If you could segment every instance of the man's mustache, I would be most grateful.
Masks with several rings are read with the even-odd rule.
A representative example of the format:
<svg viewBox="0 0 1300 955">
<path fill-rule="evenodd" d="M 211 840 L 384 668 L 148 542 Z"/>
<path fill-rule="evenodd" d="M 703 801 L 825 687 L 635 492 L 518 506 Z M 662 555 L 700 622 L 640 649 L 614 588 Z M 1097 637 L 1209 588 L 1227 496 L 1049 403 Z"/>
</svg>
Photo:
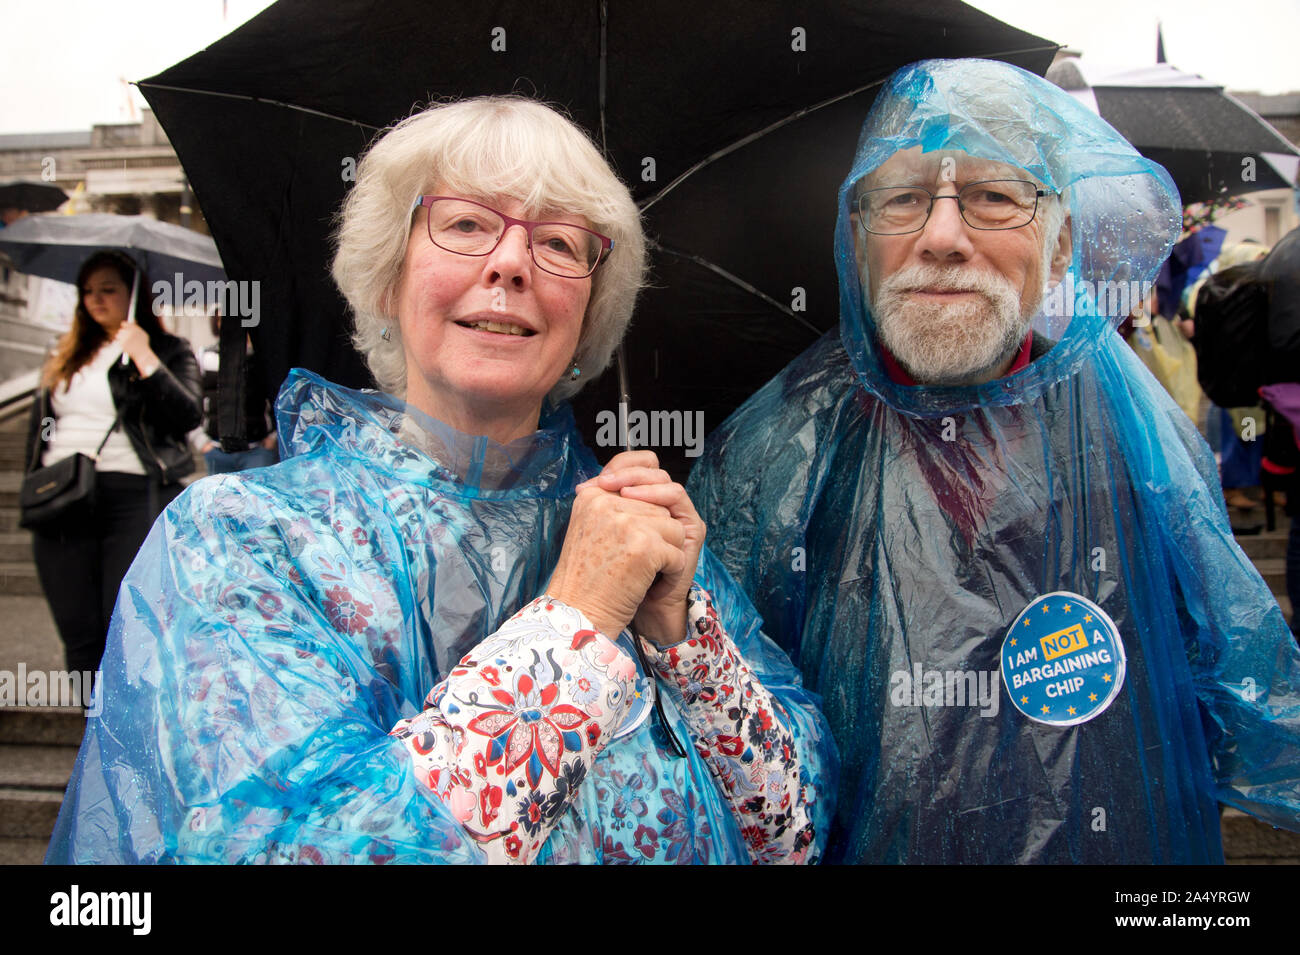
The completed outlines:
<svg viewBox="0 0 1300 955">
<path fill-rule="evenodd" d="M 991 298 L 1004 293 L 1011 283 L 996 273 L 922 266 L 911 266 L 892 275 L 882 283 L 880 291 L 896 294 L 921 291 L 972 292 Z"/>
</svg>

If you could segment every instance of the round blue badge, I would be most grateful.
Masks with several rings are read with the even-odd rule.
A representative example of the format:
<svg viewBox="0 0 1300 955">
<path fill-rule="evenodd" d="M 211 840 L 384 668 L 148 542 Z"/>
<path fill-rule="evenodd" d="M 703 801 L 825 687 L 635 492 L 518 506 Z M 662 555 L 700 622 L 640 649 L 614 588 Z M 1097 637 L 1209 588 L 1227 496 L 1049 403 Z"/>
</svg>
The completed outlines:
<svg viewBox="0 0 1300 955">
<path fill-rule="evenodd" d="M 1116 625 L 1102 609 L 1086 598 L 1070 592 L 1056 592 L 1035 598 L 1016 619 L 1003 642 L 1001 661 L 1003 683 L 1015 708 L 1036 722 L 1063 727 L 1084 723 L 1102 713 L 1118 694 L 1125 678 L 1126 656 Z"/>
</svg>

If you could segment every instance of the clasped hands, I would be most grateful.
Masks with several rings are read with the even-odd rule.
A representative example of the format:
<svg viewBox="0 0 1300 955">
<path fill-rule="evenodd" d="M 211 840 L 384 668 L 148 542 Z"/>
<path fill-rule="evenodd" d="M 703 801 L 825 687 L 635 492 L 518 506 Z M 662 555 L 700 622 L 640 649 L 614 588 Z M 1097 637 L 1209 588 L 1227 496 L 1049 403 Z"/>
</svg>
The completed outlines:
<svg viewBox="0 0 1300 955">
<path fill-rule="evenodd" d="M 687 636 L 686 605 L 706 530 L 685 489 L 660 468 L 654 452 L 640 450 L 616 454 L 597 477 L 579 484 L 561 553 L 546 593 L 583 612 L 600 631 L 612 639 L 631 622 L 636 634 L 663 646 L 679 642 Z"/>
</svg>

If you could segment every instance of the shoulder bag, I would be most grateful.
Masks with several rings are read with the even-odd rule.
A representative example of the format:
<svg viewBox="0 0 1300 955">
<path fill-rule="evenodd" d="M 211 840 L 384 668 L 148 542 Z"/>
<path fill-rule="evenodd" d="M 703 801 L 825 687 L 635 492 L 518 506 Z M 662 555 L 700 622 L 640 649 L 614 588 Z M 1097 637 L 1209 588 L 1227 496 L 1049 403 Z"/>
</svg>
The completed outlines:
<svg viewBox="0 0 1300 955">
<path fill-rule="evenodd" d="M 92 456 L 76 453 L 49 466 L 37 467 L 40 457 L 42 442 L 38 428 L 33 451 L 33 468 L 24 477 L 19 493 L 20 527 L 31 530 L 44 530 L 69 520 L 88 519 L 94 511 L 96 461 L 106 442 L 121 420 L 120 408 L 112 424 Z"/>
</svg>

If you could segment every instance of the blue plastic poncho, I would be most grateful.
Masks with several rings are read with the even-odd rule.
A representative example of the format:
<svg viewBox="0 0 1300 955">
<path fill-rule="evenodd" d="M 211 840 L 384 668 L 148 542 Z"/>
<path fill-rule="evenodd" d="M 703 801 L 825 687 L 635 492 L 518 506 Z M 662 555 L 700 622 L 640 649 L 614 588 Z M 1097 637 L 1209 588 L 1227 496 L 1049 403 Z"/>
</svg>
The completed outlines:
<svg viewBox="0 0 1300 955">
<path fill-rule="evenodd" d="M 91 719 L 47 857 L 48 862 L 474 862 L 482 855 L 415 772 L 403 743 L 388 735 L 396 723 L 419 712 L 426 695 L 461 657 L 543 590 L 561 549 L 575 485 L 600 470 L 580 441 L 567 406 L 545 416 L 537 433 L 505 447 L 464 435 L 380 394 L 349 391 L 297 370 L 283 388 L 277 407 L 283 458 L 279 466 L 200 480 L 175 501 L 155 525 L 124 582 L 110 630 L 100 686 L 102 715 Z M 685 759 L 671 757 L 654 719 L 645 719 L 603 748 L 537 859 L 543 862 L 744 862 L 750 857 L 718 783 L 691 746 Z M 745 597 L 706 552 L 697 579 L 713 596 L 724 626 L 761 680 L 791 716 L 812 791 L 833 792 L 833 750 L 813 701 L 784 655 L 759 634 L 757 618 Z M 662 695 L 668 720 L 682 741 L 691 738 L 669 691 Z M 819 832 L 828 831 L 829 798 L 812 811 Z"/>
<path fill-rule="evenodd" d="M 1128 311 L 1107 307 L 1113 283 L 1151 280 L 1179 232 L 1180 202 L 1167 175 L 1059 89 L 1004 63 L 928 61 L 898 71 L 876 99 L 839 198 L 836 253 L 841 292 L 839 334 L 819 341 L 756 394 L 711 437 L 689 485 L 718 556 L 757 603 L 768 633 L 784 647 L 822 700 L 843 760 L 831 859 L 867 862 L 1206 862 L 1222 860 L 1217 801 L 1237 806 L 1275 824 L 1300 829 L 1300 658 L 1277 604 L 1231 535 L 1212 456 L 1192 425 L 1112 329 Z M 928 387 L 897 384 L 885 371 L 855 254 L 850 211 L 854 184 L 896 152 L 919 145 L 925 150 L 957 150 L 1024 169 L 1063 197 L 1072 222 L 1073 262 L 1054 299 L 1050 291 L 1033 327 L 1050 350 L 1016 374 L 978 386 Z M 1086 645 L 1061 647 L 1066 625 L 1017 647 L 1013 630 L 1055 603 L 1075 614 L 1095 603 L 1115 622 L 1128 670 L 1100 675 L 1122 687 L 1099 713 L 1094 689 L 1066 705 L 1077 667 L 1108 659 L 1089 610 Z M 1036 672 L 1019 654 L 1043 647 Z M 1058 723 L 1038 722 L 1036 718 L 1060 706 Z"/>
</svg>

